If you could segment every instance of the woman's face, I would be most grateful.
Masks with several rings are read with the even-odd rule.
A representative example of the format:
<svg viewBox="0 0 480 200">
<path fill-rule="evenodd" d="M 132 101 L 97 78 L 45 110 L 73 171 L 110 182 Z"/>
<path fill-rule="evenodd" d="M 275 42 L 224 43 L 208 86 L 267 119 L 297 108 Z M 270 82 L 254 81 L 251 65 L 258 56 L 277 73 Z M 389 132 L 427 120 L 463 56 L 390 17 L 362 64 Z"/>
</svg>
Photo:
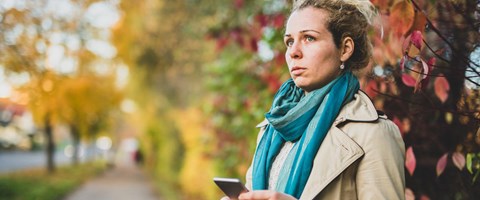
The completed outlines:
<svg viewBox="0 0 480 200">
<path fill-rule="evenodd" d="M 309 7 L 293 12 L 287 22 L 284 40 L 287 47 L 285 55 L 290 74 L 296 85 L 306 91 L 307 93 L 320 88 L 336 78 L 341 72 L 339 67 L 341 63 L 340 56 L 340 51 L 334 43 L 332 35 L 326 27 L 326 21 L 329 15 L 325 10 L 311 7 Z"/>
</svg>

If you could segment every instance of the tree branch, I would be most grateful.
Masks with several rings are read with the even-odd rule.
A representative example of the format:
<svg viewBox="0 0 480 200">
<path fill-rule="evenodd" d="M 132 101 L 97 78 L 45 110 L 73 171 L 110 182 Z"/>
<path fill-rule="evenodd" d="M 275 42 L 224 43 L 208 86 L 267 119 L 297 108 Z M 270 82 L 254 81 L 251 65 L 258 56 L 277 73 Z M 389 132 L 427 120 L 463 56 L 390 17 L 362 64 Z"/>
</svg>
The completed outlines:
<svg viewBox="0 0 480 200">
<path fill-rule="evenodd" d="M 454 47 L 454 45 L 448 41 L 448 39 L 444 37 L 440 30 L 437 29 L 434 25 L 432 21 L 428 18 L 426 14 L 415 1 L 416 0 L 411 0 L 412 3 L 417 11 L 424 13 L 427 23 L 431 30 L 432 30 L 449 46 L 452 50 L 457 51 Z M 475 66 L 480 67 L 480 65 L 475 63 L 472 61 L 467 57 L 464 56 L 466 55 L 460 55 L 469 62 L 464 63 L 466 64 L 473 63 Z M 426 43 L 425 40 L 424 43 Z"/>
<path fill-rule="evenodd" d="M 371 89 L 375 92 L 380 95 L 396 100 L 402 101 L 412 105 L 415 105 L 420 106 L 425 109 L 432 111 L 437 111 L 448 112 L 471 118 L 475 120 L 480 120 L 480 116 L 479 111 L 475 110 L 469 111 L 459 111 L 451 109 L 446 109 L 442 107 L 435 106 L 428 96 L 425 96 L 425 94 L 423 94 L 427 100 L 431 103 L 431 105 L 418 103 L 398 96 L 392 95 L 378 91 L 379 90 Z"/>
</svg>

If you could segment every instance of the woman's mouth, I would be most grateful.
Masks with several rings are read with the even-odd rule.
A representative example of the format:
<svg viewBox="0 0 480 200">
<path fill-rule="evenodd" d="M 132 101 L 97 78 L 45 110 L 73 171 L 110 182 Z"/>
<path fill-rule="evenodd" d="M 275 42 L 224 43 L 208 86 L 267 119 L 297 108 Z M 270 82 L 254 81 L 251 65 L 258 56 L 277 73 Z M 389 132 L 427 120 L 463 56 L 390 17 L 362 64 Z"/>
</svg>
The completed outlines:
<svg viewBox="0 0 480 200">
<path fill-rule="evenodd" d="M 306 69 L 307 68 L 296 66 L 291 69 L 291 74 L 297 76 L 303 73 Z"/>
</svg>

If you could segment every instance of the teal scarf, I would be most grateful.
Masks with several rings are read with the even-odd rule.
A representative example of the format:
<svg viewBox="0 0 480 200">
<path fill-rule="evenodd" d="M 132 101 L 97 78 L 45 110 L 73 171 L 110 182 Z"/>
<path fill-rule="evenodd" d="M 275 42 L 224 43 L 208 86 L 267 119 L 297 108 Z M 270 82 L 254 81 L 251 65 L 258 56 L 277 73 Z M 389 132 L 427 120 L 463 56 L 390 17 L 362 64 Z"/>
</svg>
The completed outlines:
<svg viewBox="0 0 480 200">
<path fill-rule="evenodd" d="M 290 141 L 295 143 L 287 157 L 283 166 L 280 172 L 283 176 L 279 177 L 277 183 L 276 190 L 300 198 L 312 169 L 314 159 L 321 144 L 343 105 L 352 100 L 354 95 L 359 89 L 359 83 L 355 76 L 350 72 L 345 72 L 337 78 L 321 88 L 313 91 L 306 95 L 302 89 L 296 87 L 292 79 L 290 79 L 283 84 L 275 96 L 270 111 L 265 115 L 269 123 L 257 147 L 253 163 L 253 190 L 263 190 L 268 188 L 269 173 L 275 158 L 286 141 Z"/>
</svg>

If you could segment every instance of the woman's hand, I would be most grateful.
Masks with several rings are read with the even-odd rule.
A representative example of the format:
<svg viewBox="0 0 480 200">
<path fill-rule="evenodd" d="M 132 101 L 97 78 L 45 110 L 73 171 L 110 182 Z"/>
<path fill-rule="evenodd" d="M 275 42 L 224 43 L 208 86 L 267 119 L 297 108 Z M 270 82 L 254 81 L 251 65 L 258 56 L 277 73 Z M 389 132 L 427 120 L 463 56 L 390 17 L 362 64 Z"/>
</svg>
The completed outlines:
<svg viewBox="0 0 480 200">
<path fill-rule="evenodd" d="M 282 193 L 274 191 L 268 190 L 255 190 L 257 191 L 252 191 L 245 193 L 240 194 L 239 199 L 242 200 L 296 200 L 295 198 L 289 195 Z"/>
</svg>

